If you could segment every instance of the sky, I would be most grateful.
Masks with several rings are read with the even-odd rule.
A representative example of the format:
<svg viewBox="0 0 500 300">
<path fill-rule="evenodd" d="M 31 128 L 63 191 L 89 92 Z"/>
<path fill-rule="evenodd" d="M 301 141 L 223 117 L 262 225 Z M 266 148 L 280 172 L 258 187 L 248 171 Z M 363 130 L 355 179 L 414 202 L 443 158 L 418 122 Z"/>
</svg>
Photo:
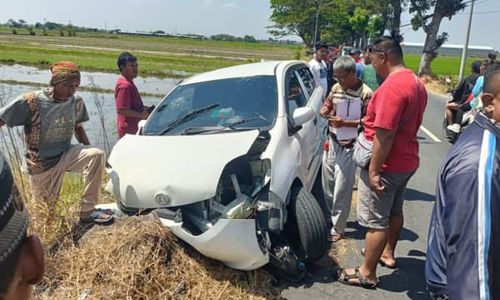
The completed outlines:
<svg viewBox="0 0 500 300">
<path fill-rule="evenodd" d="M 74 25 L 106 29 L 114 29 L 118 28 L 127 31 L 149 31 L 162 30 L 168 33 L 192 33 L 210 36 L 215 34 L 224 33 L 240 36 L 247 35 L 252 35 L 258 38 L 268 38 L 267 26 L 271 25 L 269 18 L 271 13 L 269 0 L 112 0 L 0 0 L 0 22 L 4 23 L 10 18 L 17 19 L 23 19 L 30 23 L 49 21 L 64 23 L 70 22 Z M 500 21 L 500 0 L 476 0 L 475 11 L 473 19 L 470 44 L 480 46 L 489 46 L 500 50 Z M 449 43 L 458 44 L 464 43 L 469 7 L 450 20 L 446 19 L 442 22 L 441 30 L 449 33 Z M 422 31 L 415 32 L 408 26 L 401 28 L 407 42 L 424 42 L 425 35 Z M 405 13 L 402 17 L 402 24 L 408 24 L 410 19 L 409 13 Z"/>
</svg>

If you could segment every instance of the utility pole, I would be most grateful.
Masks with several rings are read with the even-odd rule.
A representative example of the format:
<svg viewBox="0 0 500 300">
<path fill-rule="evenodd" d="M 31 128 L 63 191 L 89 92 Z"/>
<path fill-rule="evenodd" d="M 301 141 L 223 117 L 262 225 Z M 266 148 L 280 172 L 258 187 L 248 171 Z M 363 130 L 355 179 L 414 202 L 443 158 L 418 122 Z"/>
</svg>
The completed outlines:
<svg viewBox="0 0 500 300">
<path fill-rule="evenodd" d="M 469 20 L 467 25 L 466 36 L 465 42 L 462 54 L 460 69 L 459 78 L 459 83 L 463 78 L 463 77 L 465 69 L 465 65 L 467 56 L 467 52 L 469 44 L 470 34 L 472 21 L 474 5 L 475 0 L 472 0 L 470 6 L 470 11 Z"/>
<path fill-rule="evenodd" d="M 312 48 L 312 51 L 314 54 L 315 50 L 315 46 L 317 42 L 318 28 L 319 10 L 319 3 L 317 0 L 316 5 L 316 14 L 315 25 L 314 40 Z"/>
</svg>

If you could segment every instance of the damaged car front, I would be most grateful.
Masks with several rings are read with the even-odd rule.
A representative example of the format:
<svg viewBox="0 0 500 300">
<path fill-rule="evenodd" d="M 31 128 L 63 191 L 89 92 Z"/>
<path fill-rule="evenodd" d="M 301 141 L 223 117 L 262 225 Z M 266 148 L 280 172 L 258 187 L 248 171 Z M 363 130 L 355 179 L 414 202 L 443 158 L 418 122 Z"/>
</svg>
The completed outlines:
<svg viewBox="0 0 500 300">
<path fill-rule="evenodd" d="M 277 80 L 274 74 L 194 82 L 179 85 L 160 103 L 138 135 L 127 135 L 115 145 L 109 160 L 112 167 L 109 171 L 111 189 L 116 197 L 117 205 L 124 211 L 133 212 L 137 210 L 155 210 L 164 224 L 176 235 L 206 256 L 216 259 L 235 269 L 248 270 L 259 268 L 269 262 L 270 238 L 267 229 L 282 229 L 285 210 L 280 209 L 284 201 L 269 190 L 270 186 L 272 161 L 262 156 L 271 138 L 270 131 L 275 124 L 278 108 Z"/>
</svg>

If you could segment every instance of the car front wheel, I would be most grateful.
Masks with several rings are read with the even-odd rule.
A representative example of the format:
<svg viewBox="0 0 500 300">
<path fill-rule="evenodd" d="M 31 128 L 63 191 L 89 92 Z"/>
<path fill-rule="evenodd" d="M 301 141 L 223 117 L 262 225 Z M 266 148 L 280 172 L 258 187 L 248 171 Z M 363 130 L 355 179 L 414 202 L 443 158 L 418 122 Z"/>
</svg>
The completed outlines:
<svg viewBox="0 0 500 300">
<path fill-rule="evenodd" d="M 285 231 L 285 235 L 290 242 L 303 257 L 308 264 L 312 263 L 323 257 L 327 249 L 327 228 L 323 213 L 318 203 L 312 194 L 303 187 L 294 187 L 291 191 L 290 205 L 289 208 L 290 217 L 286 225 Z"/>
</svg>

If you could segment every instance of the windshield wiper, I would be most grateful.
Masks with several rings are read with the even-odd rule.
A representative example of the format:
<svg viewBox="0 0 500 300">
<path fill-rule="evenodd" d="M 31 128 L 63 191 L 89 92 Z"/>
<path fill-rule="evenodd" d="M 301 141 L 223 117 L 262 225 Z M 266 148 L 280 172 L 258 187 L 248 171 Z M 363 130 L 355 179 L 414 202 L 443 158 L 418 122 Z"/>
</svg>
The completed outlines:
<svg viewBox="0 0 500 300">
<path fill-rule="evenodd" d="M 233 129 L 233 130 L 238 129 L 234 127 L 237 125 L 240 125 L 245 123 L 259 119 L 261 119 L 261 117 L 259 116 L 249 118 L 240 120 L 229 124 L 224 126 L 219 130 L 223 131 L 228 128 Z"/>
<path fill-rule="evenodd" d="M 176 127 L 195 118 L 197 116 L 203 113 L 211 110 L 221 105 L 217 103 L 214 103 L 207 106 L 194 110 L 191 111 L 182 116 L 182 117 L 171 123 L 165 129 L 158 134 L 162 135 L 166 133 Z"/>
<path fill-rule="evenodd" d="M 238 125 L 252 121 L 258 119 L 262 119 L 262 117 L 258 116 L 250 118 L 240 120 L 224 126 L 218 126 L 192 127 L 186 128 L 186 129 L 182 131 L 181 135 L 192 135 L 208 133 L 218 133 L 226 131 L 229 127 L 232 130 L 245 130 L 249 128 L 237 128 L 234 126 Z"/>
</svg>

